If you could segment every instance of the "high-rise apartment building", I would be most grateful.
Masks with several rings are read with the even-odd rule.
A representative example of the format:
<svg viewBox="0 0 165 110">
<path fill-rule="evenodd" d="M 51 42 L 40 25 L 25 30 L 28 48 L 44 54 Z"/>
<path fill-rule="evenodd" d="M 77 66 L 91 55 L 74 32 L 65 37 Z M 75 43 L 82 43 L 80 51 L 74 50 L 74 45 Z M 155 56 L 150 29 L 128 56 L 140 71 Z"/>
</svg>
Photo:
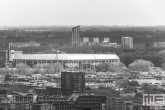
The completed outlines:
<svg viewBox="0 0 165 110">
<path fill-rule="evenodd" d="M 77 27 L 72 28 L 72 46 L 80 46 L 80 26 L 75 26 Z"/>
<path fill-rule="evenodd" d="M 131 37 L 122 37 L 121 41 L 122 39 L 122 47 L 124 48 L 133 49 L 133 38 Z"/>
<path fill-rule="evenodd" d="M 74 93 L 83 93 L 85 90 L 85 73 L 83 72 L 74 72 L 70 71 L 68 72 L 61 72 L 61 89 L 62 95 L 70 95 Z"/>
</svg>

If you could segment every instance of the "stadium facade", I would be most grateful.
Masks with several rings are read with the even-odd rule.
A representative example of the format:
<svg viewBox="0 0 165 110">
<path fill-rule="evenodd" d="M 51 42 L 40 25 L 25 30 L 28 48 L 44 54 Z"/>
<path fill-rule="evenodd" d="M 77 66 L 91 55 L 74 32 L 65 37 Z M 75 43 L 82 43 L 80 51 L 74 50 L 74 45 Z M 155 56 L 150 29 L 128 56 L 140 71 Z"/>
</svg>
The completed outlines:
<svg viewBox="0 0 165 110">
<path fill-rule="evenodd" d="M 23 63 L 27 64 L 31 66 L 36 65 L 42 65 L 46 63 L 52 63 L 50 64 L 57 63 L 57 62 L 62 64 L 65 69 L 68 68 L 73 68 L 82 69 L 93 68 L 97 65 L 101 63 L 112 63 L 116 67 L 117 65 L 120 61 L 119 57 L 115 54 L 24 54 L 20 52 L 15 52 L 14 57 L 14 63 L 16 67 L 18 63 Z"/>
</svg>

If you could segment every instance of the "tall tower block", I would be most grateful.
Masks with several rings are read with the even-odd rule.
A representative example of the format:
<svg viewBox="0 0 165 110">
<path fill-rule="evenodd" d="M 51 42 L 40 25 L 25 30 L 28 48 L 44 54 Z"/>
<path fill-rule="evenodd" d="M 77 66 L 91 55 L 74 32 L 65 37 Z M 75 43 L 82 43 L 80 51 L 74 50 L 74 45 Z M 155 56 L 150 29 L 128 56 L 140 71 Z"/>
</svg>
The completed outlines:
<svg viewBox="0 0 165 110">
<path fill-rule="evenodd" d="M 72 28 L 72 46 L 80 46 L 80 26 L 75 26 L 77 27 Z"/>
<path fill-rule="evenodd" d="M 70 95 L 74 93 L 80 94 L 84 92 L 85 92 L 85 73 L 83 72 L 75 72 L 72 71 L 68 72 L 61 72 L 61 87 L 62 95 L 66 95 L 64 96 Z"/>
</svg>

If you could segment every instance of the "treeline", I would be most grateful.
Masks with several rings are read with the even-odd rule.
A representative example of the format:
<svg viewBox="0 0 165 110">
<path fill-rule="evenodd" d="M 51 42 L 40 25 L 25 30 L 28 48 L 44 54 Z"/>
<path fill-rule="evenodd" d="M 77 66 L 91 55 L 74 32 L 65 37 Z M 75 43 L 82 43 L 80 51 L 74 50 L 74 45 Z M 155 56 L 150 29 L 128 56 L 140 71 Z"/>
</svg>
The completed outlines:
<svg viewBox="0 0 165 110">
<path fill-rule="evenodd" d="M 29 54 L 42 53 L 50 53 L 51 52 L 51 48 L 47 46 L 29 46 L 27 47 L 15 48 L 11 48 L 14 49 L 16 51 L 23 51 L 23 53 Z"/>
<path fill-rule="evenodd" d="M 102 47 L 104 46 L 93 45 L 95 46 L 76 46 L 78 47 L 74 46 L 76 47 L 68 46 L 59 46 L 58 48 L 61 52 L 68 53 L 85 53 L 87 54 L 92 53 L 90 54 L 94 53 L 92 54 L 101 53 L 112 53 L 121 54 L 122 52 L 122 50 L 118 48 Z M 30 46 L 28 47 L 17 48 L 13 48 L 14 50 L 23 51 L 25 53 L 29 53 L 27 54 L 32 53 L 55 53 L 55 52 L 51 50 L 56 49 L 57 49 L 57 46 L 51 46 L 53 47 L 47 46 L 40 46 L 36 47 L 34 46 Z"/>
<path fill-rule="evenodd" d="M 13 31 L 7 30 L 9 31 L 0 31 L 0 41 L 4 41 L 3 40 L 1 36 L 6 36 L 5 42 L 7 48 L 9 42 L 24 42 L 35 41 L 40 43 L 43 42 L 51 44 L 55 44 L 54 43 L 58 44 L 62 46 L 67 45 L 71 45 L 71 38 L 72 34 L 71 31 L 44 31 L 29 32 L 21 31 Z M 121 37 L 124 36 L 130 36 L 134 38 L 134 43 L 152 42 L 155 41 L 164 41 L 165 32 L 159 31 L 141 31 L 143 32 L 137 31 L 99 31 L 88 30 L 84 31 L 81 31 L 80 33 L 80 37 L 87 37 L 91 38 L 93 37 L 97 37 L 101 38 L 108 37 L 110 38 L 110 42 L 114 43 L 115 42 L 119 44 L 121 43 Z"/>
<path fill-rule="evenodd" d="M 156 67 L 160 67 L 161 65 L 162 63 L 163 65 L 163 57 L 161 56 L 159 56 L 155 54 L 156 55 L 152 54 L 154 55 L 150 54 L 151 55 L 144 54 L 130 53 L 123 53 L 125 54 L 120 54 L 119 57 L 120 57 L 120 61 L 126 65 L 127 66 L 133 62 L 135 61 L 133 60 L 143 59 L 144 60 L 151 61 L 154 65 Z"/>
</svg>

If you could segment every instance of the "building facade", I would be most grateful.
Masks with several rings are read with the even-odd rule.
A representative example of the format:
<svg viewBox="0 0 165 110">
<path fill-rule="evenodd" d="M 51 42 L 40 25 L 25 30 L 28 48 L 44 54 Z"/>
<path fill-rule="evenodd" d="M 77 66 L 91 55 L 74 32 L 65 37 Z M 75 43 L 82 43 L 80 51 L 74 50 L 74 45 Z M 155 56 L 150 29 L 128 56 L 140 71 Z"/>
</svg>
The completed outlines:
<svg viewBox="0 0 165 110">
<path fill-rule="evenodd" d="M 153 48 L 165 48 L 165 42 L 153 42 Z"/>
<path fill-rule="evenodd" d="M 131 37 L 122 37 L 121 41 L 122 43 L 122 47 L 128 49 L 133 49 L 133 38 Z"/>
<path fill-rule="evenodd" d="M 77 70 L 84 70 L 89 69 L 97 67 L 95 66 L 101 63 L 111 63 L 111 64 L 115 63 L 119 64 L 120 60 L 120 58 L 115 54 L 58 54 L 58 56 L 57 58 L 57 54 L 24 54 L 15 52 L 14 55 L 14 64 L 17 68 L 17 64 L 20 63 L 25 63 L 31 66 L 41 64 L 39 65 L 44 65 L 44 63 L 48 63 L 52 64 L 53 63 L 57 63 L 57 59 L 59 64 L 60 62 L 66 70 L 71 68 Z"/>
<path fill-rule="evenodd" d="M 83 72 L 61 72 L 61 89 L 62 95 L 70 95 L 74 93 L 81 93 L 85 92 L 85 73 Z"/>
<path fill-rule="evenodd" d="M 40 43 L 38 43 L 34 41 L 29 41 L 31 42 L 19 42 L 13 43 L 9 43 L 9 48 L 18 48 L 32 46 L 40 46 Z"/>
<path fill-rule="evenodd" d="M 68 98 L 67 99 L 67 100 L 63 98 L 55 101 L 47 102 L 48 104 L 44 106 L 50 105 L 48 106 L 54 109 L 53 110 L 80 110 L 106 110 L 106 96 L 102 96 L 88 95 L 83 95 L 73 94 Z M 40 104 L 36 104 L 36 106 L 35 106 L 33 110 L 36 110 L 35 108 L 39 108 L 37 110 L 52 110 L 47 108 L 49 107 L 43 107 L 43 104 L 46 102 L 44 101 L 45 102 L 40 102 Z"/>
<path fill-rule="evenodd" d="M 121 48 L 121 45 L 116 43 L 112 43 L 110 42 L 110 38 L 108 37 L 101 38 L 97 37 L 91 37 L 93 38 L 86 37 L 82 37 L 81 40 L 81 46 L 87 46 L 98 45 L 106 47 L 120 48 Z"/>
<path fill-rule="evenodd" d="M 31 100 L 25 102 L 25 97 L 28 100 L 28 97 L 23 96 L 19 96 L 19 102 L 0 102 L 0 110 L 106 110 L 106 96 L 87 95 L 81 94 L 73 94 L 69 97 L 57 96 L 36 96 L 30 97 L 30 99 Z M 29 102 L 33 99 L 33 100 L 36 99 L 35 102 Z M 13 94 L 12 97 L 15 97 Z M 23 98 L 24 100 L 21 99 Z"/>
<path fill-rule="evenodd" d="M 9 50 L 5 49 L 7 50 L 0 50 L 0 67 L 11 67 L 11 62 L 13 61 L 14 57 L 14 50 Z"/>
<path fill-rule="evenodd" d="M 147 44 L 143 43 L 134 43 L 133 46 L 134 49 L 139 50 L 145 50 L 145 45 Z"/>
<path fill-rule="evenodd" d="M 72 28 L 72 46 L 80 46 L 80 26 L 75 26 L 77 27 Z"/>
<path fill-rule="evenodd" d="M 126 110 L 126 107 L 125 100 L 124 100 L 120 98 L 107 98 L 106 101 L 106 110 Z"/>
</svg>

